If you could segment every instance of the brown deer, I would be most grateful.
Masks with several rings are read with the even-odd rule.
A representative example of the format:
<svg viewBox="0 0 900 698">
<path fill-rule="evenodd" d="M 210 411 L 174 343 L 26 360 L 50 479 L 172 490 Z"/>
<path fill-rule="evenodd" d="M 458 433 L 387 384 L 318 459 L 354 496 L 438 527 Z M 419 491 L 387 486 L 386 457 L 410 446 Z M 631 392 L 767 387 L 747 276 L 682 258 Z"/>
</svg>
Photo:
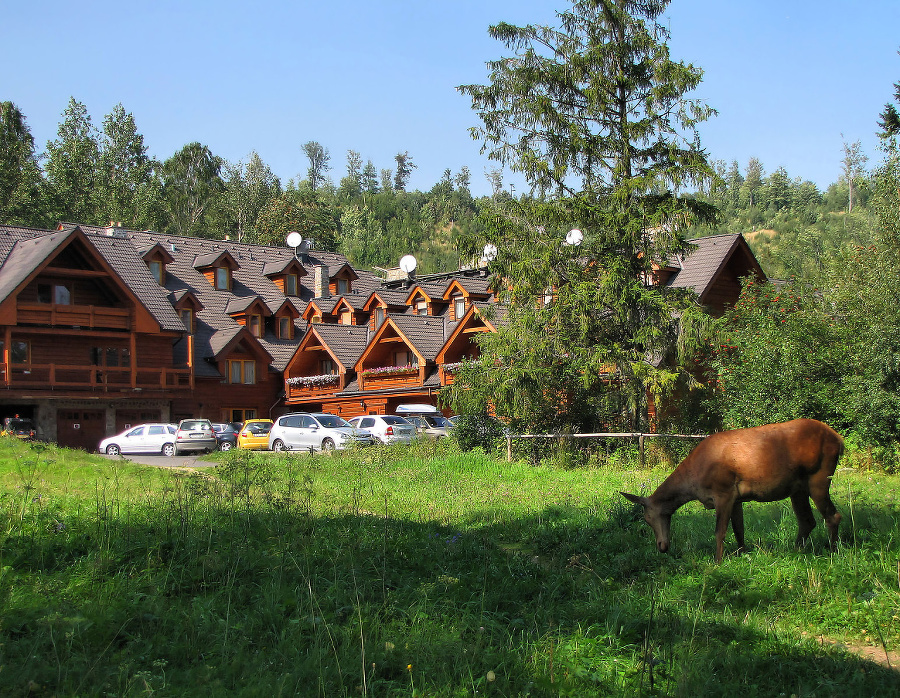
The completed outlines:
<svg viewBox="0 0 900 698">
<path fill-rule="evenodd" d="M 643 507 L 645 520 L 654 532 L 659 551 L 665 553 L 669 547 L 670 525 L 672 514 L 687 502 L 698 500 L 707 508 L 716 510 L 716 562 L 721 562 L 724 552 L 724 541 L 730 519 L 739 550 L 745 549 L 742 503 L 749 501 L 770 502 L 790 498 L 799 526 L 796 544 L 801 547 L 816 525 L 809 501 L 810 497 L 825 520 L 832 550 L 836 544 L 841 514 L 837 512 L 829 494 L 829 486 L 844 445 L 842 437 L 826 424 L 812 419 L 799 419 L 788 422 L 716 433 L 703 440 L 677 467 L 648 498 L 622 492 L 623 496 Z"/>
</svg>

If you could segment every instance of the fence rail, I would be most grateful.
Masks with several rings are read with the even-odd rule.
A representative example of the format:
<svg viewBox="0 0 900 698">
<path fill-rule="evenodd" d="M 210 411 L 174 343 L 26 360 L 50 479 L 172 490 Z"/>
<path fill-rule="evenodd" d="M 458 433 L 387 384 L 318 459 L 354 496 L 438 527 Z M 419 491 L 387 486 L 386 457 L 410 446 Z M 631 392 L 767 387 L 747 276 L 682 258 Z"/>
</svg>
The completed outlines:
<svg viewBox="0 0 900 698">
<path fill-rule="evenodd" d="M 650 433 L 628 432 L 615 432 L 611 433 L 534 434 L 510 434 L 506 436 L 507 446 L 507 461 L 512 462 L 512 439 L 560 439 L 583 438 L 617 438 L 638 439 L 639 455 L 641 465 L 644 465 L 644 440 L 650 438 L 705 439 L 709 434 L 694 435 L 684 434 Z"/>
</svg>

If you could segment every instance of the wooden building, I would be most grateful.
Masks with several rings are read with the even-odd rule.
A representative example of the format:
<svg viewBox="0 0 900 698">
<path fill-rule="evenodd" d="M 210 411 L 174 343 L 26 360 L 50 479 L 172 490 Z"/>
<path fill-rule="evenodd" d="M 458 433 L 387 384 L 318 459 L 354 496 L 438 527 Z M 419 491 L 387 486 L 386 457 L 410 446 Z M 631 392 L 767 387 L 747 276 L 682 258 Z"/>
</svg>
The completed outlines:
<svg viewBox="0 0 900 698">
<path fill-rule="evenodd" d="M 101 439 L 142 421 L 174 421 L 191 416 L 227 421 L 276 416 L 288 411 L 326 410 L 348 418 L 359 414 L 388 413 L 406 402 L 435 404 L 438 390 L 453 381 L 453 370 L 463 359 L 477 356 L 476 334 L 494 331 L 504 312 L 483 312 L 495 302 L 485 270 L 469 269 L 417 278 L 385 280 L 368 271 L 354 269 L 342 255 L 120 229 L 61 223 L 55 231 L 0 225 L 0 330 L 2 338 L 0 417 L 18 415 L 35 419 L 39 437 L 92 451 Z M 715 314 L 737 299 L 742 275 L 764 275 L 741 235 L 720 235 L 694 241 L 698 249 L 657 269 L 655 283 L 693 289 Z"/>
</svg>

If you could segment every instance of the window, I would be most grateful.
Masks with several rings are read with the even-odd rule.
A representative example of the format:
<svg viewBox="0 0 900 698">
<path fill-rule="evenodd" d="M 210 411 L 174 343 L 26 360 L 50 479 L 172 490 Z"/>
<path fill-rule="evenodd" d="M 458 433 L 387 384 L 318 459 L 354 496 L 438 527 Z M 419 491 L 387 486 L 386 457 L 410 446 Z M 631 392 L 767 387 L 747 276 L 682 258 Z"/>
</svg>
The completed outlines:
<svg viewBox="0 0 900 698">
<path fill-rule="evenodd" d="M 415 311 L 417 315 L 423 315 L 423 316 L 428 314 L 427 301 L 420 301 L 416 303 L 416 311 Z"/>
<path fill-rule="evenodd" d="M 164 266 L 162 262 L 158 260 L 154 260 L 149 262 L 149 268 L 154 278 L 158 284 L 163 285 L 164 283 Z"/>
<path fill-rule="evenodd" d="M 231 409 L 224 412 L 225 417 L 224 421 L 237 422 L 243 423 L 247 420 L 257 418 L 257 413 L 256 409 Z"/>
<path fill-rule="evenodd" d="M 248 319 L 248 326 L 250 331 L 253 336 L 257 337 L 261 337 L 261 319 L 260 315 L 250 315 Z"/>
<path fill-rule="evenodd" d="M 377 307 L 375 310 L 375 326 L 377 327 L 383 320 L 385 316 L 385 310 L 381 307 Z"/>
<path fill-rule="evenodd" d="M 58 283 L 43 283 L 38 285 L 38 302 L 43 303 L 52 303 L 62 305 L 67 305 L 71 304 L 71 291 L 67 285 Z"/>
<path fill-rule="evenodd" d="M 292 339 L 292 323 L 290 317 L 280 317 L 278 320 L 278 337 L 284 339 Z"/>
<path fill-rule="evenodd" d="M 333 375 L 337 373 L 334 363 L 331 359 L 323 359 L 321 362 L 321 371 L 322 375 Z"/>
<path fill-rule="evenodd" d="M 229 290 L 230 286 L 230 278 L 229 269 L 226 267 L 217 267 L 215 270 L 215 288 L 219 290 Z"/>
<path fill-rule="evenodd" d="M 148 427 L 148 436 L 159 435 L 163 435 L 167 433 L 166 428 L 162 425 L 156 425 Z"/>
<path fill-rule="evenodd" d="M 457 320 L 461 319 L 465 312 L 466 305 L 464 297 L 459 296 L 454 298 L 454 309 L 455 319 Z"/>
<path fill-rule="evenodd" d="M 394 353 L 394 366 L 405 366 L 409 365 L 413 366 L 417 366 L 417 359 L 414 353 L 409 351 L 399 351 Z"/>
<path fill-rule="evenodd" d="M 11 341 L 10 350 L 10 362 L 16 364 L 25 364 L 30 363 L 30 342 L 18 340 Z"/>
<path fill-rule="evenodd" d="M 315 315 L 310 318 L 310 322 L 314 324 L 317 324 L 322 323 L 322 317 L 319 315 Z"/>
<path fill-rule="evenodd" d="M 194 330 L 194 324 L 193 311 L 190 309 L 182 309 L 180 312 L 182 320 L 189 334 L 193 334 Z"/>
<path fill-rule="evenodd" d="M 297 296 L 297 274 L 289 274 L 285 276 L 284 282 L 285 290 L 285 295 L 292 296 Z"/>
<path fill-rule="evenodd" d="M 349 293 L 349 281 L 346 279 L 337 279 L 337 292 L 339 295 Z"/>
<path fill-rule="evenodd" d="M 131 359 L 130 350 L 126 348 L 121 348 L 109 347 L 105 348 L 101 347 L 92 347 L 90 353 L 90 364 L 96 366 L 119 367 L 129 367 L 131 364 Z"/>
<path fill-rule="evenodd" d="M 231 360 L 228 363 L 228 382 L 234 384 L 255 384 L 255 361 Z"/>
</svg>

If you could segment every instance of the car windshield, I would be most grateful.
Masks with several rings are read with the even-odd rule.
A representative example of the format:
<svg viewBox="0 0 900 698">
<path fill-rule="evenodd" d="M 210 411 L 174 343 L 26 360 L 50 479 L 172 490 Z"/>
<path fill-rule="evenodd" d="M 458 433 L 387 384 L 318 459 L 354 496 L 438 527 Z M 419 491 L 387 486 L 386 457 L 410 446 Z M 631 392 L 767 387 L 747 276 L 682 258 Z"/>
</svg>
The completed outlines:
<svg viewBox="0 0 900 698">
<path fill-rule="evenodd" d="M 351 426 L 346 420 L 334 415 L 323 414 L 314 416 L 321 426 L 328 428 L 350 427 Z"/>
<path fill-rule="evenodd" d="M 186 420 L 181 424 L 179 428 L 183 430 L 206 430 L 210 429 L 210 425 L 208 422 L 201 420 Z"/>
<path fill-rule="evenodd" d="M 8 420 L 8 428 L 12 430 L 29 430 L 33 428 L 33 424 L 31 420 L 27 419 L 14 419 L 16 418 Z"/>
</svg>

